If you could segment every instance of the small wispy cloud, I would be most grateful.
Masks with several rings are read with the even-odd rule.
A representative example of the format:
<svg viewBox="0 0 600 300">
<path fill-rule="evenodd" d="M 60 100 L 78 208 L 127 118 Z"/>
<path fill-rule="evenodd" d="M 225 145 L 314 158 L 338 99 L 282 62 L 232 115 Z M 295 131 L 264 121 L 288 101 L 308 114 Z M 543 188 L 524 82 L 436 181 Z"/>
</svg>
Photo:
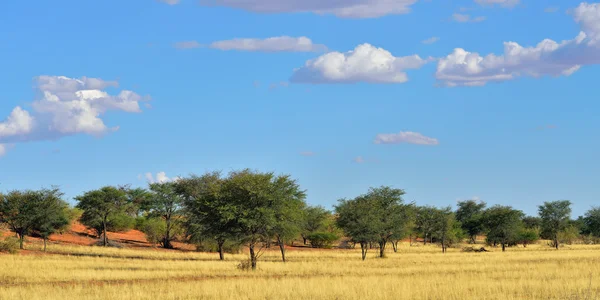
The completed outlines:
<svg viewBox="0 0 600 300">
<path fill-rule="evenodd" d="M 178 49 L 193 49 L 202 47 L 202 45 L 196 41 L 181 41 L 183 42 L 178 42 L 174 44 L 174 47 Z"/>
<path fill-rule="evenodd" d="M 424 44 L 431 44 L 435 43 L 441 39 L 438 37 L 432 37 L 427 39 L 426 39 L 421 42 Z"/>
<path fill-rule="evenodd" d="M 403 143 L 421 145 L 427 145 L 434 146 L 439 144 L 439 141 L 437 139 L 425 136 L 417 132 L 403 131 L 403 132 L 388 134 L 378 134 L 373 142 L 376 144 L 401 144 Z"/>
<path fill-rule="evenodd" d="M 165 3 L 171 5 L 175 5 L 181 2 L 179 1 L 181 0 L 156 0 L 159 2 Z"/>
<path fill-rule="evenodd" d="M 451 19 L 456 22 L 463 23 L 468 23 L 468 22 L 472 23 L 476 23 L 481 22 L 486 20 L 486 17 L 482 16 L 478 16 L 474 18 L 470 17 L 472 16 L 468 14 L 462 14 L 456 13 L 454 14 L 453 14 Z"/>
<path fill-rule="evenodd" d="M 356 163 L 360 164 L 365 163 L 365 159 L 361 156 L 358 156 L 356 157 L 352 160 Z"/>
<path fill-rule="evenodd" d="M 558 11 L 559 9 L 559 7 L 557 6 L 550 6 L 552 7 L 548 7 L 544 9 L 544 12 L 549 13 L 554 13 Z"/>
</svg>

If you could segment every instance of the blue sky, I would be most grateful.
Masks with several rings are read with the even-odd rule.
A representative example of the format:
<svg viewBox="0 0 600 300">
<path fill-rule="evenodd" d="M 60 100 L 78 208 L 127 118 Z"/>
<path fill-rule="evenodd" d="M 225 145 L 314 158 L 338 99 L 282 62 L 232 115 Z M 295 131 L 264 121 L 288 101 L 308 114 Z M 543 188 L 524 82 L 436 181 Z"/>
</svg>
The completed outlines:
<svg viewBox="0 0 600 300">
<path fill-rule="evenodd" d="M 89 1 L 63 0 L 32 3 L 9 1 L 0 5 L 0 83 L 0 190 L 61 186 L 69 198 L 90 189 L 110 184 L 146 185 L 148 172 L 155 181 L 163 171 L 169 178 L 208 171 L 247 168 L 291 174 L 308 191 L 308 202 L 331 207 L 340 198 L 357 196 L 372 186 L 389 185 L 407 190 L 405 200 L 434 205 L 455 205 L 457 200 L 477 198 L 492 204 L 507 204 L 533 215 L 543 201 L 568 199 L 574 202 L 574 215 L 579 215 L 598 203 L 600 105 L 595 87 L 600 69 L 600 4 L 570 1 L 489 0 L 440 1 L 395 0 L 309 1 L 287 0 L 214 0 L 211 6 L 194 1 L 115 0 Z"/>
</svg>

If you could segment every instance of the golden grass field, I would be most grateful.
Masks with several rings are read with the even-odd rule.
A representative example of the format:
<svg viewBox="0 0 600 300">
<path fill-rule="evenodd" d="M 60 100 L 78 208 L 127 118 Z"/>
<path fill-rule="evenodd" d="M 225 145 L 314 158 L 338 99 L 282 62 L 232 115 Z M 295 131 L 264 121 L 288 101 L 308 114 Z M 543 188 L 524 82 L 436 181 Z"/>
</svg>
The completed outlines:
<svg viewBox="0 0 600 300">
<path fill-rule="evenodd" d="M 600 246 L 571 245 L 557 251 L 545 245 L 532 245 L 526 248 L 510 248 L 504 253 L 493 247 L 489 253 L 465 253 L 453 248 L 443 255 L 436 245 L 418 246 L 401 245 L 398 253 L 389 252 L 387 259 L 376 258 L 376 251 L 372 249 L 366 261 L 360 261 L 360 250 L 288 250 L 288 263 L 281 263 L 278 251 L 268 251 L 262 256 L 256 272 L 238 270 L 236 266 L 246 255 L 228 255 L 226 262 L 218 261 L 218 254 L 137 249 L 106 249 L 99 247 L 54 244 L 49 246 L 47 255 L 35 251 L 16 255 L 0 254 L 0 299 L 162 299 L 427 299 L 600 299 Z M 34 249 L 40 246 L 29 244 L 29 248 Z"/>
</svg>

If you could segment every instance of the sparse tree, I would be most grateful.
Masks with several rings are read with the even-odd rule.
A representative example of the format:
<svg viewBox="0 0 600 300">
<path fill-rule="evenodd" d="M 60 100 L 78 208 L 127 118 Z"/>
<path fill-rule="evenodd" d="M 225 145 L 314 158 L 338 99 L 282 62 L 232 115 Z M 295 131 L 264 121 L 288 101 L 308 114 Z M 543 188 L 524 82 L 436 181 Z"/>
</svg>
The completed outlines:
<svg viewBox="0 0 600 300">
<path fill-rule="evenodd" d="M 433 228 L 432 235 L 437 239 L 440 244 L 442 248 L 442 252 L 445 253 L 447 250 L 447 248 L 460 239 L 462 235 L 460 227 L 460 223 L 456 222 L 455 215 L 450 207 L 441 209 L 437 209 L 434 214 L 435 224 Z"/>
<path fill-rule="evenodd" d="M 69 217 L 69 206 L 62 198 L 64 194 L 57 188 L 47 190 L 45 189 L 38 192 L 39 193 L 38 197 L 41 197 L 39 205 L 37 208 L 38 214 L 34 225 L 32 229 L 39 234 L 39 236 L 43 239 L 44 245 L 44 251 L 46 251 L 47 243 L 49 236 L 65 228 L 70 224 L 71 220 Z"/>
<path fill-rule="evenodd" d="M 108 247 L 108 240 L 107 233 L 108 225 L 112 217 L 124 212 L 127 207 L 127 195 L 124 189 L 110 186 L 106 186 L 98 190 L 89 191 L 74 199 L 78 201 L 77 208 L 82 209 L 83 213 L 81 219 L 83 224 L 91 228 L 98 228 L 100 224 L 103 239 L 103 245 Z"/>
<path fill-rule="evenodd" d="M 303 216 L 303 210 L 306 206 L 305 199 L 306 195 L 305 191 L 301 190 L 296 181 L 286 175 L 276 177 L 272 184 L 272 192 L 274 193 L 275 213 L 275 223 L 272 231 L 277 241 L 281 252 L 283 262 L 286 262 L 285 249 L 285 243 L 297 237 L 301 231 L 304 219 Z"/>
<path fill-rule="evenodd" d="M 517 242 L 523 245 L 523 247 L 527 247 L 527 245 L 534 243 L 539 240 L 539 229 L 529 228 L 524 227 L 519 230 L 517 241 Z"/>
<path fill-rule="evenodd" d="M 415 230 L 420 233 L 423 237 L 423 242 L 424 246 L 427 242 L 427 238 L 432 239 L 432 234 L 435 229 L 436 223 L 436 216 L 437 208 L 430 206 L 421 206 L 417 207 L 416 214 L 416 221 L 415 226 L 416 224 Z"/>
<path fill-rule="evenodd" d="M 590 234 L 595 237 L 600 237 L 600 207 L 593 207 L 585 213 L 583 219 L 586 229 L 589 233 Z"/>
<path fill-rule="evenodd" d="M 339 204 L 334 208 L 337 216 L 336 223 L 352 241 L 360 244 L 361 248 L 362 260 L 365 260 L 369 248 L 369 244 L 373 241 L 377 240 L 377 231 L 374 225 L 376 217 L 374 214 L 369 202 L 363 197 L 359 197 L 350 200 L 344 199 L 339 200 Z"/>
<path fill-rule="evenodd" d="M 328 222 L 331 217 L 331 213 L 322 206 L 306 206 L 303 211 L 303 224 L 301 234 L 305 246 L 307 244 L 308 236 L 315 233 L 319 232 L 323 232 L 327 231 Z"/>
<path fill-rule="evenodd" d="M 175 183 L 176 190 L 183 198 L 184 209 L 186 217 L 185 225 L 187 233 L 191 241 L 199 243 L 208 239 L 215 241 L 219 252 L 220 260 L 224 260 L 224 246 L 227 241 L 238 240 L 239 232 L 236 216 L 237 209 L 234 202 L 229 199 L 224 186 L 226 179 L 222 178 L 220 172 L 213 172 L 198 176 L 194 175 L 188 178 L 183 178 Z"/>
<path fill-rule="evenodd" d="M 557 249 L 559 248 L 559 240 L 558 236 L 559 232 L 565 229 L 568 225 L 571 213 L 571 202 L 567 200 L 558 201 L 546 202 L 538 207 L 539 214 L 541 219 L 541 224 L 542 234 L 552 239 L 554 247 Z"/>
<path fill-rule="evenodd" d="M 516 210 L 509 206 L 501 206 L 497 205 L 485 210 L 483 217 L 485 226 L 487 230 L 487 239 L 489 243 L 497 243 L 501 244 L 502 250 L 504 252 L 507 245 L 516 241 L 520 230 L 522 226 L 521 220 L 523 216 L 523 212 Z"/>
<path fill-rule="evenodd" d="M 477 236 L 483 231 L 483 212 L 487 203 L 474 200 L 467 200 L 458 202 L 458 208 L 456 212 L 456 220 L 461 223 L 461 227 L 468 235 L 470 239 L 470 244 L 475 244 Z"/>
<path fill-rule="evenodd" d="M 164 182 L 162 183 L 154 183 L 150 184 L 151 195 L 147 207 L 150 217 L 157 217 L 162 219 L 165 223 L 165 230 L 161 244 L 166 249 L 172 249 L 173 247 L 171 242 L 174 238 L 174 228 L 178 225 L 177 223 L 181 216 L 181 210 L 183 199 L 175 190 L 175 184 L 172 182 Z"/>
<path fill-rule="evenodd" d="M 276 214 L 276 193 L 273 192 L 273 181 L 275 177 L 273 173 L 263 173 L 255 172 L 247 169 L 241 171 L 231 172 L 224 184 L 224 189 L 225 197 L 232 203 L 235 214 L 236 224 L 241 240 L 247 244 L 250 254 L 250 262 L 252 270 L 256 270 L 258 258 L 262 255 L 262 251 L 266 243 L 270 238 L 277 221 Z"/>
</svg>

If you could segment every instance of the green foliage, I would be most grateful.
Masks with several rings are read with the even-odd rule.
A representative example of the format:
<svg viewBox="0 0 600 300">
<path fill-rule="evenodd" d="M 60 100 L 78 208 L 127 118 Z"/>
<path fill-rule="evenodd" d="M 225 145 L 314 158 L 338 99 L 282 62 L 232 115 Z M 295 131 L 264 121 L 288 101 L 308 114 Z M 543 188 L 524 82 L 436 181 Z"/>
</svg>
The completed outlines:
<svg viewBox="0 0 600 300">
<path fill-rule="evenodd" d="M 587 232 L 593 236 L 596 237 L 600 238 L 600 207 L 593 207 L 593 208 L 586 212 L 583 218 L 583 221 L 585 225 L 586 229 Z"/>
<path fill-rule="evenodd" d="M 437 209 L 434 211 L 433 218 L 434 223 L 432 230 L 432 236 L 439 242 L 442 247 L 442 251 L 445 252 L 447 248 L 461 241 L 464 237 L 464 233 L 459 222 L 456 221 L 455 215 L 450 207 L 442 209 Z"/>
<path fill-rule="evenodd" d="M 169 249 L 173 248 L 171 241 L 174 239 L 175 235 L 174 229 L 179 225 L 178 223 L 182 214 L 183 197 L 176 192 L 176 184 L 172 182 L 167 182 L 163 183 L 156 183 L 150 184 L 150 189 L 151 193 L 149 197 L 143 205 L 150 217 L 161 218 L 165 221 L 165 229 L 163 233 L 163 239 L 162 243 L 163 247 Z"/>
<path fill-rule="evenodd" d="M 557 236 L 560 243 L 568 244 L 569 245 L 573 244 L 576 240 L 580 239 L 580 232 L 579 230 L 576 226 L 570 225 L 558 232 Z"/>
<path fill-rule="evenodd" d="M 15 236 L 9 236 L 11 237 L 7 237 L 3 240 L 0 240 L 0 253 L 7 253 L 14 254 L 18 252 L 19 246 L 20 244 L 19 239 L 14 237 Z"/>
<path fill-rule="evenodd" d="M 225 187 L 226 178 L 222 178 L 220 172 L 213 172 L 198 176 L 193 176 L 179 180 L 175 184 L 175 189 L 178 194 L 182 196 L 185 215 L 185 230 L 189 241 L 200 246 L 198 249 L 205 249 L 203 245 L 211 241 L 217 244 L 218 249 L 220 244 L 222 249 L 225 243 L 231 240 L 237 240 L 240 234 L 237 222 L 235 203 L 229 200 Z"/>
<path fill-rule="evenodd" d="M 546 202 L 538 207 L 539 214 L 541 219 L 541 223 L 542 237 L 544 237 L 552 240 L 557 250 L 560 242 L 557 234 L 568 226 L 571 212 L 571 202 L 567 200 L 563 200 L 559 201 Z"/>
<path fill-rule="evenodd" d="M 67 214 L 68 210 L 68 204 L 61 199 L 63 195 L 57 187 L 52 189 L 44 189 L 36 191 L 29 190 L 23 191 L 12 191 L 5 195 L 0 195 L 0 222 L 6 223 L 12 231 L 18 235 L 20 242 L 20 248 L 23 249 L 24 237 L 34 232 L 45 239 L 50 235 L 68 225 L 70 221 Z"/>
<path fill-rule="evenodd" d="M 327 232 L 316 232 L 311 234 L 307 237 L 310 241 L 311 247 L 316 248 L 324 248 L 328 249 L 332 247 L 333 243 L 339 239 L 339 238 L 340 237 L 333 233 Z"/>
<path fill-rule="evenodd" d="M 407 233 L 410 223 L 408 206 L 403 204 L 402 195 L 404 195 L 404 191 L 400 189 L 395 189 L 388 187 L 381 187 L 377 188 L 371 188 L 368 193 L 351 200 L 342 199 L 336 207 L 337 219 L 337 225 L 344 230 L 345 234 L 355 242 L 360 243 L 364 252 L 364 244 L 372 242 L 378 242 L 380 249 L 379 257 L 384 257 L 386 244 L 393 239 L 400 239 Z M 363 260 L 366 253 L 363 252 Z"/>
<path fill-rule="evenodd" d="M 116 218 L 119 218 L 119 215 L 126 212 L 129 207 L 126 189 L 107 186 L 100 189 L 87 192 L 83 195 L 74 198 L 79 202 L 76 207 L 84 211 L 83 212 L 80 221 L 86 226 L 102 233 L 104 246 L 108 246 L 108 239 L 106 233 L 108 229 L 109 222 Z"/>
<path fill-rule="evenodd" d="M 519 230 L 519 231 L 516 242 L 521 244 L 525 247 L 530 244 L 532 244 L 539 240 L 539 229 L 535 228 L 528 228 L 524 226 Z"/>
<path fill-rule="evenodd" d="M 509 206 L 503 206 L 497 205 L 487 209 L 484 213 L 483 217 L 485 226 L 487 230 L 487 243 L 500 244 L 502 247 L 502 251 L 504 251 L 506 246 L 512 244 L 516 243 L 520 231 L 522 227 L 522 223 L 521 220 L 524 214 L 520 211 L 516 210 Z"/>
<path fill-rule="evenodd" d="M 532 229 L 541 228 L 542 223 L 541 218 L 537 217 L 530 216 L 526 216 L 522 218 L 522 220 L 523 224 L 526 229 Z"/>
<path fill-rule="evenodd" d="M 147 219 L 142 219 L 137 221 L 136 227 L 145 234 L 147 240 L 154 245 L 161 243 L 163 239 L 166 226 L 164 220 L 157 218 L 151 218 Z"/>
<path fill-rule="evenodd" d="M 123 212 L 111 215 L 110 220 L 107 224 L 108 230 L 112 232 L 125 232 L 130 230 L 134 228 L 136 223 L 136 219 L 128 214 Z"/>
<path fill-rule="evenodd" d="M 307 236 L 313 233 L 326 231 L 333 226 L 335 221 L 332 217 L 330 212 L 321 206 L 306 206 L 303 210 L 303 217 L 304 219 L 301 234 L 304 239 L 307 240 Z"/>
<path fill-rule="evenodd" d="M 438 209 L 432 206 L 421 206 L 416 208 L 416 213 L 415 228 L 416 232 L 420 233 L 423 238 L 424 245 L 427 242 L 428 238 L 431 239 L 437 225 L 436 216 Z"/>
<path fill-rule="evenodd" d="M 469 235 L 471 243 L 475 243 L 476 236 L 482 233 L 484 229 L 483 218 L 483 212 L 486 206 L 486 202 L 480 202 L 473 200 L 467 200 L 458 202 L 458 208 L 456 212 L 456 220 L 461 223 L 461 228 Z"/>
</svg>

